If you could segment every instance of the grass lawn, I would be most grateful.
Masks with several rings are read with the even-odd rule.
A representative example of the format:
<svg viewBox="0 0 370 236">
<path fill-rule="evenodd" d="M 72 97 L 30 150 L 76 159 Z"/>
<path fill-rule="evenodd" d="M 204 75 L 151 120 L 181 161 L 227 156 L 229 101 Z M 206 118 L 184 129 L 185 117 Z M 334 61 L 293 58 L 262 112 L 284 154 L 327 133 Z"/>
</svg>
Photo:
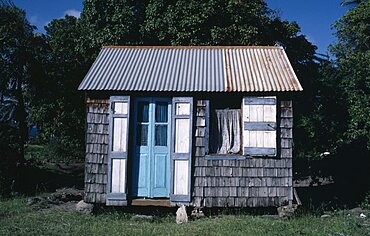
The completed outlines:
<svg viewBox="0 0 370 236">
<path fill-rule="evenodd" d="M 261 216 L 243 215 L 222 215 L 190 221 L 188 224 L 178 225 L 175 222 L 175 216 L 171 215 L 156 218 L 152 223 L 145 220 L 134 220 L 131 214 L 116 212 L 112 211 L 100 213 L 96 215 L 87 215 L 75 212 L 59 210 L 44 211 L 38 210 L 26 204 L 26 198 L 17 198 L 12 200 L 0 201 L 0 235 L 115 235 L 265 235 L 354 235 L 369 235 L 370 231 L 367 220 L 364 221 L 354 216 L 349 216 L 343 211 L 335 213 L 331 213 L 332 217 L 323 219 L 318 216 L 308 215 L 299 216 L 289 219 L 275 219 Z"/>
</svg>

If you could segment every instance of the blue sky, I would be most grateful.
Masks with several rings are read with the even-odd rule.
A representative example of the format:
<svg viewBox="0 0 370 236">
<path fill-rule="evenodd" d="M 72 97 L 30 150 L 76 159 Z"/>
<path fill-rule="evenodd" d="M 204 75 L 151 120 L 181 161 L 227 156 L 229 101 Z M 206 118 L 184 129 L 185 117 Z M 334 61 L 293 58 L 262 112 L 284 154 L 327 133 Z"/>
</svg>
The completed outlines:
<svg viewBox="0 0 370 236">
<path fill-rule="evenodd" d="M 280 17 L 283 19 L 291 21 L 296 21 L 300 25 L 302 33 L 314 44 L 318 46 L 318 53 L 327 54 L 327 46 L 331 43 L 335 42 L 335 38 L 331 29 L 331 25 L 343 15 L 348 9 L 348 7 L 341 7 L 339 3 L 343 0 L 267 0 L 268 5 L 270 8 L 278 10 Z M 62 17 L 66 14 L 78 16 L 82 9 L 82 0 L 14 0 L 15 5 L 26 10 L 27 16 L 30 22 L 36 26 L 42 33 L 45 25 L 53 19 Z"/>
<path fill-rule="evenodd" d="M 267 0 L 268 6 L 273 9 L 278 10 L 280 17 L 290 21 L 296 21 L 301 28 L 301 32 L 305 35 L 307 39 L 318 47 L 317 52 L 326 54 L 328 45 L 336 41 L 336 37 L 332 34 L 336 31 L 331 29 L 332 24 L 344 15 L 348 11 L 349 7 L 340 6 L 341 0 Z"/>
</svg>

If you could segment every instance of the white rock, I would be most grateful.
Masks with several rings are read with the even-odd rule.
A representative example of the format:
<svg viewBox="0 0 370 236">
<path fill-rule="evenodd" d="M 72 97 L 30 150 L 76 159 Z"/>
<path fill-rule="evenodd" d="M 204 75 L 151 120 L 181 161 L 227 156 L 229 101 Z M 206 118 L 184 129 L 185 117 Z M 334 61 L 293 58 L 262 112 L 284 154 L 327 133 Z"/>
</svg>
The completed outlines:
<svg viewBox="0 0 370 236">
<path fill-rule="evenodd" d="M 76 205 L 76 210 L 80 212 L 89 214 L 92 213 L 94 205 L 92 204 L 85 203 L 82 199 L 81 201 L 79 201 Z"/>
<path fill-rule="evenodd" d="M 179 224 L 187 223 L 188 222 L 188 218 L 186 210 L 186 207 L 184 205 L 180 205 L 180 206 L 176 213 L 176 223 Z"/>
<path fill-rule="evenodd" d="M 325 214 L 320 216 L 322 217 L 320 218 L 330 218 L 331 216 L 332 215 Z"/>
</svg>

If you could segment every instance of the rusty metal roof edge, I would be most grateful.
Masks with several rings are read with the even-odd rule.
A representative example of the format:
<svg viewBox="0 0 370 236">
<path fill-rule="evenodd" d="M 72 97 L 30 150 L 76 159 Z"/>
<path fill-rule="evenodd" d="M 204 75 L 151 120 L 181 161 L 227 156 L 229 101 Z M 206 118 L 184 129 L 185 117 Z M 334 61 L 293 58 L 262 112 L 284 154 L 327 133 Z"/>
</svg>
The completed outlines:
<svg viewBox="0 0 370 236">
<path fill-rule="evenodd" d="M 276 91 L 272 90 L 266 91 L 209 91 L 205 90 L 193 91 L 188 91 L 166 90 L 157 91 L 153 90 L 138 90 L 140 89 L 132 90 L 128 90 L 112 89 L 106 90 L 102 89 L 98 90 L 94 89 L 83 89 L 82 91 L 86 92 L 97 93 L 108 93 L 125 94 L 138 93 L 142 93 L 144 92 L 149 94 L 151 93 L 155 93 L 159 92 L 173 94 L 205 94 L 220 94 L 224 93 L 247 94 L 250 96 L 252 94 L 260 95 L 267 94 L 273 95 L 282 94 L 294 94 L 302 92 L 300 91 L 294 90 Z"/>
<path fill-rule="evenodd" d="M 303 88 L 299 81 L 298 77 L 297 77 L 295 72 L 286 53 L 284 49 L 283 51 L 283 54 L 285 58 L 288 63 L 287 63 L 291 72 L 293 76 L 295 81 L 293 82 L 296 82 L 298 86 L 298 89 L 293 91 L 303 91 Z"/>
</svg>

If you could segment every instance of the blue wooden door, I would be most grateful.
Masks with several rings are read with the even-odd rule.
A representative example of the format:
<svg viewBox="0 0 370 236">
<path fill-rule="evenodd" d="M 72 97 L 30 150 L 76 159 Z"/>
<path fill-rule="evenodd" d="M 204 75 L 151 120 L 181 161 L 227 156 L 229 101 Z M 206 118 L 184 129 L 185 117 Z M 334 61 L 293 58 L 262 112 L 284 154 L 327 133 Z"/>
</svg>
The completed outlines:
<svg viewBox="0 0 370 236">
<path fill-rule="evenodd" d="M 135 151 L 133 159 L 133 177 L 132 192 L 134 197 L 143 197 L 152 198 L 169 197 L 170 175 L 170 133 L 171 100 L 167 98 L 138 98 L 135 102 L 135 115 L 134 117 L 135 121 L 133 129 L 135 132 L 135 136 L 134 147 Z"/>
</svg>

